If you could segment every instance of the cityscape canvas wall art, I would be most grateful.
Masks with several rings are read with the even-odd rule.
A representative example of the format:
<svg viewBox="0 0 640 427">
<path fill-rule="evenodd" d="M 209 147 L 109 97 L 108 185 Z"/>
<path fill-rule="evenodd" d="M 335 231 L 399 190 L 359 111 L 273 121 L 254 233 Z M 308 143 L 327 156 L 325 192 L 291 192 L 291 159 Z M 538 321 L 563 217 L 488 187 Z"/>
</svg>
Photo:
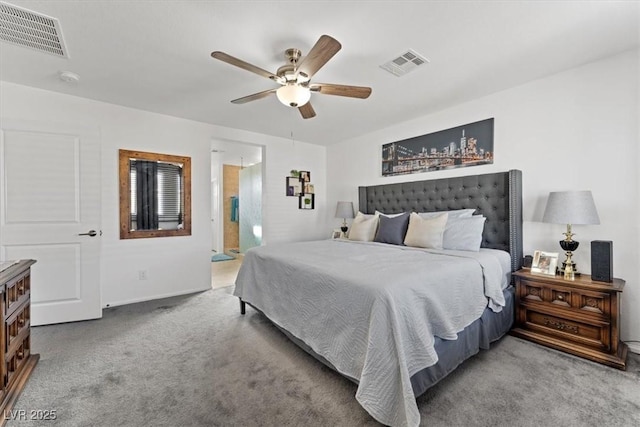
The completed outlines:
<svg viewBox="0 0 640 427">
<path fill-rule="evenodd" d="M 382 145 L 382 176 L 389 176 L 412 173 L 417 173 L 489 164 L 493 164 L 494 152 L 493 144 L 494 126 L 494 118 L 480 121 L 424 135 Z"/>
</svg>

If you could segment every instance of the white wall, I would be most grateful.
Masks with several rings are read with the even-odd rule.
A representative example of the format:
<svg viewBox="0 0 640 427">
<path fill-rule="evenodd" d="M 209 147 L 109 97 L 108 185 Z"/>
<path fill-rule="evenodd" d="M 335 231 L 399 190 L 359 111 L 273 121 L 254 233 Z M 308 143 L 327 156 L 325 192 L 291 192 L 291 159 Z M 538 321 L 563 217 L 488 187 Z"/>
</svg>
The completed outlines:
<svg viewBox="0 0 640 427">
<path fill-rule="evenodd" d="M 592 190 L 602 224 L 593 226 L 574 226 L 575 237 L 581 244 L 574 258 L 580 271 L 590 273 L 590 240 L 612 240 L 614 249 L 614 275 L 627 281 L 622 298 L 622 340 L 640 340 L 640 285 L 639 257 L 640 230 L 638 222 L 640 178 L 637 171 L 639 159 L 638 100 L 639 51 L 632 51 L 586 65 L 388 128 L 330 146 L 327 152 L 328 202 L 331 207 L 339 200 L 352 200 L 357 207 L 357 186 L 476 174 L 519 169 L 523 171 L 524 249 L 528 255 L 537 249 L 561 253 L 558 241 L 563 239 L 564 226 L 540 223 L 549 191 L 576 190 Z M 494 165 L 382 178 L 380 145 L 492 117 L 495 118 Z M 328 214 L 327 228 L 338 226 L 340 221 Z"/>
<path fill-rule="evenodd" d="M 210 285 L 211 213 L 210 179 L 211 175 L 210 143 L 215 138 L 264 145 L 266 152 L 264 179 L 266 190 L 263 197 L 264 229 L 264 242 L 273 242 L 311 239 L 326 236 L 324 230 L 316 225 L 325 219 L 326 163 L 326 151 L 324 147 L 206 124 L 85 99 L 0 81 L 0 115 L 4 118 L 81 125 L 100 129 L 102 149 L 102 252 L 101 273 L 102 305 L 115 305 L 208 289 Z M 192 235 L 183 237 L 119 240 L 118 153 L 119 148 L 190 156 L 192 160 Z M 297 199 L 285 196 L 285 178 L 291 169 L 310 170 L 318 192 L 315 212 L 298 210 Z M 148 271 L 148 281 L 138 280 L 138 272 L 141 268 Z"/>
</svg>

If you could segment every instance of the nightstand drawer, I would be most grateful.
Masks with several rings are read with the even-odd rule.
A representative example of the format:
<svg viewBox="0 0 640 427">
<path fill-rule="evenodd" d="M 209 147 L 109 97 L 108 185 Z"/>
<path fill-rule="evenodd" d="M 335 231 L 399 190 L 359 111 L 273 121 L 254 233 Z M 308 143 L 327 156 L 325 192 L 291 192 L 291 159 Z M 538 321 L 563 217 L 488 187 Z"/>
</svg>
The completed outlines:
<svg viewBox="0 0 640 427">
<path fill-rule="evenodd" d="M 525 304 L 540 304 L 556 308 L 564 308 L 586 315 L 590 315 L 597 319 L 604 320 L 609 319 L 611 311 L 610 298 L 610 294 L 599 292 L 547 284 L 542 282 L 522 280 L 519 289 L 521 302 Z"/>
<path fill-rule="evenodd" d="M 610 350 L 610 324 L 604 323 L 599 325 L 572 319 L 571 320 L 554 315 L 521 307 L 524 315 L 524 328 L 549 335 L 560 337 L 565 340 L 569 340 L 577 343 L 583 345 L 606 351 Z"/>
<path fill-rule="evenodd" d="M 591 280 L 591 276 L 583 274 L 572 280 L 566 280 L 561 276 L 550 276 L 534 274 L 527 270 L 520 270 L 513 273 L 516 287 L 516 314 L 514 327 L 511 332 L 515 336 L 617 368 L 626 369 L 627 346 L 619 340 L 620 310 L 620 299 L 625 281 L 617 278 L 610 282 L 604 283 Z"/>
</svg>

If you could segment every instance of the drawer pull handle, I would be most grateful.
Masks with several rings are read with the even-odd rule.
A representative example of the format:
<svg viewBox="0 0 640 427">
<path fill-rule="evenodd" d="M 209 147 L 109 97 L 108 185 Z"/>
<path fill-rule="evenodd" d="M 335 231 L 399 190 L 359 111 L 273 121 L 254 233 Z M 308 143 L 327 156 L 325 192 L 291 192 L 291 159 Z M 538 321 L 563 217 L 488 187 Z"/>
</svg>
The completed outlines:
<svg viewBox="0 0 640 427">
<path fill-rule="evenodd" d="M 544 322 L 545 326 L 550 326 L 562 331 L 566 330 L 575 334 L 578 334 L 578 328 L 577 326 L 569 325 L 563 322 L 552 320 L 548 318 L 544 317 Z"/>
<path fill-rule="evenodd" d="M 24 319 L 18 319 L 18 324 L 20 327 L 24 326 L 25 322 Z"/>
</svg>

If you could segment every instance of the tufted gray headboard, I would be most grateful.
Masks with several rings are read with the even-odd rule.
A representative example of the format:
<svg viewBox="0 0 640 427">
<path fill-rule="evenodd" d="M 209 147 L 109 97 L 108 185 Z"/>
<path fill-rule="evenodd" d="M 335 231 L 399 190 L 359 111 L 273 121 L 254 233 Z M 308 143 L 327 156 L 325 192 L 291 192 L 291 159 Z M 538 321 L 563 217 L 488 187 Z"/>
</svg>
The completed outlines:
<svg viewBox="0 0 640 427">
<path fill-rule="evenodd" d="M 522 173 L 517 169 L 506 172 L 381 185 L 359 187 L 359 210 L 364 213 L 372 214 L 377 210 L 385 213 L 441 211 L 468 208 L 476 208 L 475 214 L 482 214 L 487 218 L 483 233 L 482 247 L 503 250 L 511 254 L 512 271 L 518 270 L 522 266 L 523 248 L 522 223 Z"/>
</svg>

